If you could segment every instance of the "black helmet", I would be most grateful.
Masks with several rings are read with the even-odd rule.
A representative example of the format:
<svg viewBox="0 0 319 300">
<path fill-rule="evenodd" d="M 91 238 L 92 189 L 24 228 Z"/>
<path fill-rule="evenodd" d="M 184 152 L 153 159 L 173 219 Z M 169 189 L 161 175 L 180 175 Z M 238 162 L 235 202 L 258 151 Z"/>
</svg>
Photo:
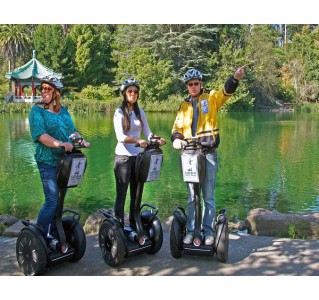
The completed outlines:
<svg viewBox="0 0 319 300">
<path fill-rule="evenodd" d="M 185 73 L 183 77 L 184 83 L 186 83 L 191 80 L 194 79 L 199 79 L 201 82 L 203 77 L 201 72 L 196 69 L 191 69 L 189 70 Z"/>
<path fill-rule="evenodd" d="M 63 85 L 59 78 L 55 77 L 57 76 L 50 75 L 48 75 L 44 77 L 41 80 L 41 84 L 43 83 L 47 83 L 51 85 L 61 93 L 62 91 Z"/>
<path fill-rule="evenodd" d="M 138 88 L 138 92 L 140 90 L 140 86 L 139 82 L 136 79 L 132 78 L 128 78 L 130 79 L 126 79 L 122 84 L 120 88 L 121 93 L 124 94 L 125 90 L 129 87 L 134 85 L 135 86 Z"/>
</svg>

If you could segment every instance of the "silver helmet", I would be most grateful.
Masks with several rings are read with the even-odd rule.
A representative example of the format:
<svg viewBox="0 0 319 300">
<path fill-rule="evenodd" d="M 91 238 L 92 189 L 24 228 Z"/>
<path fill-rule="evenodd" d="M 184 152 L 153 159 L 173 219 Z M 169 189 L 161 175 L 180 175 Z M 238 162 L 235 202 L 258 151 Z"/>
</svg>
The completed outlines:
<svg viewBox="0 0 319 300">
<path fill-rule="evenodd" d="M 194 79 L 199 79 L 201 82 L 203 77 L 201 72 L 196 69 L 191 69 L 189 70 L 185 73 L 183 77 L 184 83 L 186 83 L 191 80 Z"/>
<path fill-rule="evenodd" d="M 122 84 L 120 88 L 121 93 L 124 94 L 125 90 L 129 87 L 134 85 L 135 86 L 140 90 L 140 86 L 139 82 L 136 79 L 132 78 L 128 78 L 130 79 L 126 79 Z"/>
<path fill-rule="evenodd" d="M 59 78 L 55 77 L 57 76 L 48 75 L 44 77 L 41 80 L 41 84 L 43 83 L 47 83 L 54 87 L 55 89 L 59 90 L 60 94 L 62 91 L 63 85 Z"/>
</svg>

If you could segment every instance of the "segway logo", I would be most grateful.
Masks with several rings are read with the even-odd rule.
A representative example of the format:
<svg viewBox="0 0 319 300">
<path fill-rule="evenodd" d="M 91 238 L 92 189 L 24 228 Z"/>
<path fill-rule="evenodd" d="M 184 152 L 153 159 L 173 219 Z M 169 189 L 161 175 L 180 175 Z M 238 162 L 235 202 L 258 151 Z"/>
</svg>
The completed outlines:
<svg viewBox="0 0 319 300">
<path fill-rule="evenodd" d="M 163 159 L 163 155 L 161 154 L 157 155 L 151 155 L 150 161 L 150 165 L 147 180 L 146 178 L 147 183 L 149 181 L 154 181 L 158 179 L 160 175 L 160 171 L 162 164 Z"/>
<path fill-rule="evenodd" d="M 195 183 L 199 182 L 198 169 L 198 164 L 197 157 L 193 155 L 188 154 L 186 155 L 182 155 L 182 162 L 183 180 L 186 182 L 195 182 Z"/>
<path fill-rule="evenodd" d="M 83 158 L 75 158 L 72 160 L 72 164 L 69 179 L 68 184 L 67 186 L 69 187 L 79 185 L 81 182 L 84 174 L 86 163 L 86 158 L 82 157 Z"/>
</svg>

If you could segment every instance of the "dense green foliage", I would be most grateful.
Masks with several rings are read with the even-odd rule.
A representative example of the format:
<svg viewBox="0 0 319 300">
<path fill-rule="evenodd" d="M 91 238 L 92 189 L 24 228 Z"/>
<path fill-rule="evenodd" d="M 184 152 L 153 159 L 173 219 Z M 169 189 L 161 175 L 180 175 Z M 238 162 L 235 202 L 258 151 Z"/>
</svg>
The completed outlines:
<svg viewBox="0 0 319 300">
<path fill-rule="evenodd" d="M 183 72 L 190 68 L 198 68 L 203 72 L 205 88 L 209 90 L 220 88 L 231 74 L 240 66 L 247 64 L 246 75 L 236 93 L 226 104 L 224 109 L 228 111 L 259 109 L 285 102 L 303 106 L 308 103 L 316 103 L 319 93 L 319 27 L 315 25 L 293 25 L 271 24 L 265 25 L 233 24 L 156 24 L 112 25 L 84 24 L 68 25 L 64 24 L 40 25 L 29 25 L 13 24 L 0 26 L 0 97 L 3 98 L 8 88 L 8 82 L 4 77 L 9 68 L 9 61 L 11 69 L 26 63 L 32 57 L 32 49 L 36 49 L 38 60 L 46 66 L 62 74 L 65 86 L 64 97 L 70 101 L 82 99 L 82 101 L 97 100 L 98 109 L 111 106 L 120 101 L 119 88 L 122 81 L 130 76 L 140 80 L 141 86 L 140 103 L 150 110 L 162 110 L 175 109 L 174 99 L 182 99 L 186 92 L 182 79 Z"/>
</svg>

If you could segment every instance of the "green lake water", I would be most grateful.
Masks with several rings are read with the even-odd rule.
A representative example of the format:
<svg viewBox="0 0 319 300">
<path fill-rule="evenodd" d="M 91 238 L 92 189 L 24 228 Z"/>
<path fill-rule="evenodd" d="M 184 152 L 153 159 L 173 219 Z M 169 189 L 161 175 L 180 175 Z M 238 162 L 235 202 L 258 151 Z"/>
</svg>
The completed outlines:
<svg viewBox="0 0 319 300">
<path fill-rule="evenodd" d="M 263 208 L 284 213 L 308 213 L 319 212 L 319 164 L 318 160 L 319 146 L 319 115 L 315 114 L 287 112 L 266 112 L 264 113 L 220 113 L 219 120 L 221 143 L 218 149 L 219 165 L 216 189 L 216 209 L 227 208 L 230 221 L 244 220 L 248 211 L 254 208 Z M 30 137 L 28 118 L 27 114 L 0 114 L 0 214 L 9 214 L 21 219 L 35 219 L 43 201 L 43 192 L 36 164 L 33 157 L 34 147 Z M 84 222 L 88 215 L 100 209 L 113 207 L 115 195 L 115 186 L 113 168 L 114 151 L 116 144 L 116 140 L 113 128 L 113 114 L 96 113 L 87 115 L 73 114 L 72 116 L 77 128 L 91 144 L 91 148 L 83 150 L 89 161 L 83 182 L 78 187 L 69 189 L 66 198 L 65 207 L 79 211 L 82 216 L 80 221 Z M 164 160 L 159 181 L 145 183 L 142 202 L 150 203 L 159 207 L 159 217 L 163 220 L 171 215 L 176 205 L 186 206 L 187 193 L 185 183 L 183 183 L 179 165 L 179 151 L 174 150 L 170 140 L 171 130 L 175 117 L 175 113 L 147 113 L 151 131 L 167 139 L 167 145 L 163 146 Z M 127 198 L 126 212 L 130 204 Z"/>
</svg>

